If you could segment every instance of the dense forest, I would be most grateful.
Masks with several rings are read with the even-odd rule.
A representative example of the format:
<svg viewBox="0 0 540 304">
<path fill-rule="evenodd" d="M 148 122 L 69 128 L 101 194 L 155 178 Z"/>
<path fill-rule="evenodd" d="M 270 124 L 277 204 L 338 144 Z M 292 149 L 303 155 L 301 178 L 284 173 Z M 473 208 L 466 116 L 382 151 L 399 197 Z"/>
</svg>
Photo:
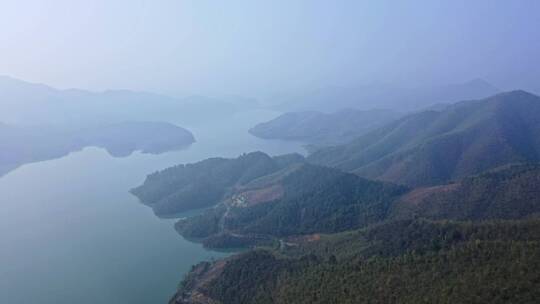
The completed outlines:
<svg viewBox="0 0 540 304">
<path fill-rule="evenodd" d="M 495 169 L 482 174 L 466 178 L 457 183 L 436 186 L 411 190 L 401 186 L 368 180 L 333 169 L 305 164 L 293 170 L 282 171 L 282 176 L 272 175 L 272 185 L 262 178 L 251 184 L 232 197 L 244 199 L 242 206 L 233 204 L 231 199 L 196 216 L 181 220 L 176 225 L 177 231 L 185 237 L 203 242 L 205 246 L 215 248 L 243 247 L 264 244 L 292 235 L 303 235 L 317 233 L 335 233 L 359 228 L 384 221 L 418 218 L 460 220 L 522 219 L 540 214 L 540 194 L 538 186 L 540 179 L 540 164 L 510 165 Z M 282 195 L 264 203 L 256 203 L 251 193 L 263 192 L 267 189 L 275 190 L 276 183 L 284 190 Z M 262 187 L 255 190 L 248 190 L 252 184 Z"/>
<path fill-rule="evenodd" d="M 303 162 L 303 157 L 299 155 L 285 155 L 273 158 L 262 152 L 254 152 L 240 156 L 236 159 L 212 158 L 193 164 L 175 166 L 149 175 L 145 180 L 144 184 L 131 190 L 142 202 L 152 207 L 156 215 L 171 215 L 185 211 L 213 206 L 219 202 L 235 186 L 239 186 L 252 180 L 275 172 L 294 163 Z"/>
<path fill-rule="evenodd" d="M 308 234 L 317 232 L 332 233 L 364 227 L 372 223 L 378 222 L 387 218 L 392 202 L 409 190 L 405 187 L 381 182 L 366 180 L 355 175 L 328 168 L 305 164 L 300 164 L 266 178 L 253 181 L 216 208 L 212 208 L 200 215 L 181 220 L 176 225 L 176 229 L 184 236 L 190 238 L 205 238 L 204 243 L 210 247 L 220 247 L 224 245 L 236 244 L 242 240 L 253 239 L 256 235 L 258 240 L 301 234 Z"/>
<path fill-rule="evenodd" d="M 426 303 L 533 303 L 540 295 L 540 242 L 540 224 L 539 220 L 486 222 L 482 223 L 432 222 L 424 220 L 394 221 L 393 222 L 344 234 L 326 236 L 315 242 L 295 244 L 290 250 L 262 249 L 246 252 L 218 264 L 206 262 L 197 266 L 200 271 L 197 276 L 187 276 L 171 303 L 210 303 L 193 301 L 192 295 L 203 295 L 216 303 Z"/>
</svg>

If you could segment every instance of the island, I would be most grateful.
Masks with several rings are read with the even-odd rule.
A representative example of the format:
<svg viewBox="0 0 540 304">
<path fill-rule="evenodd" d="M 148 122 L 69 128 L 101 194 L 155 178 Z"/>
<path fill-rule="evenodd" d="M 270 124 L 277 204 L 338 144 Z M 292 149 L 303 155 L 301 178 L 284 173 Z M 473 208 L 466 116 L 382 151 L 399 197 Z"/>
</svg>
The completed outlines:
<svg viewBox="0 0 540 304">
<path fill-rule="evenodd" d="M 110 155 L 117 157 L 127 156 L 136 151 L 155 154 L 184 148 L 195 142 L 195 138 L 191 132 L 185 129 L 169 123 L 159 122 L 124 122 L 100 125 L 47 125 L 25 126 L 6 124 L 0 124 L 0 176 L 24 164 L 62 157 L 72 152 L 80 150 L 86 147 L 99 147 L 107 150 Z"/>
</svg>

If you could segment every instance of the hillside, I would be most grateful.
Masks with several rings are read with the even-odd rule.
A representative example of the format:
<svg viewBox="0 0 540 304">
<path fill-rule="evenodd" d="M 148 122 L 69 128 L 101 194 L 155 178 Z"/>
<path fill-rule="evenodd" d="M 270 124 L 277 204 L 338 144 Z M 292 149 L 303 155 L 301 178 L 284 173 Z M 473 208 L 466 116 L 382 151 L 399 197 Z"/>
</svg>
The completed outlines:
<svg viewBox="0 0 540 304">
<path fill-rule="evenodd" d="M 323 149 L 312 154 L 307 160 L 313 163 L 335 167 L 358 174 L 363 177 L 382 180 L 414 186 L 436 185 L 511 163 L 540 160 L 540 97 L 523 91 L 513 91 L 496 95 L 485 99 L 461 102 L 447 107 L 441 111 L 426 111 L 409 115 L 360 137 L 345 145 Z"/>
<path fill-rule="evenodd" d="M 355 229 L 384 220 L 388 215 L 392 202 L 409 189 L 386 183 L 371 181 L 333 169 L 305 164 L 298 164 L 269 176 L 257 179 L 236 190 L 222 203 L 200 215 L 180 220 L 176 225 L 177 231 L 185 237 L 197 239 L 209 247 L 239 247 L 273 241 L 286 236 L 317 233 L 332 233 Z"/>
<path fill-rule="evenodd" d="M 212 247 L 228 247 L 254 245 L 264 246 L 215 262 L 205 262 L 195 266 L 186 277 L 170 303 L 299 303 L 458 303 L 471 300 L 481 303 L 529 303 L 539 296 L 540 275 L 538 262 L 540 258 L 540 203 L 537 186 L 540 178 L 540 164 L 518 164 L 501 167 L 451 184 L 415 189 L 411 191 L 387 184 L 385 188 L 375 182 L 358 178 L 360 192 L 341 178 L 332 178 L 331 169 L 303 164 L 298 169 L 254 184 L 260 186 L 271 180 L 294 192 L 300 189 L 314 196 L 301 195 L 299 200 L 288 200 L 285 194 L 282 199 L 264 203 L 270 207 L 258 212 L 249 211 L 246 218 L 242 212 L 227 210 L 226 204 L 205 215 L 179 222 L 176 228 L 182 233 L 203 232 L 192 237 L 202 237 L 205 245 Z M 246 206 L 252 206 L 258 196 L 248 191 L 235 198 Z M 290 185 L 285 176 L 303 169 L 314 174 L 301 173 Z M 263 224 L 264 232 L 242 219 L 254 217 Z M 228 212 L 228 219 L 221 227 L 217 209 L 222 213 Z M 337 219 L 338 226 L 319 226 L 318 223 L 328 223 L 327 218 Z M 345 206 L 356 206 L 345 213 L 333 208 L 343 205 L 341 195 Z M 387 193 L 386 200 L 373 200 L 376 193 Z M 353 176 L 334 170 L 335 176 Z M 206 231 L 189 228 L 216 227 Z M 300 210 L 301 217 L 288 217 Z M 263 232 L 279 238 L 264 238 Z M 369 220 L 364 223 L 351 220 Z"/>
<path fill-rule="evenodd" d="M 323 146 L 347 143 L 357 137 L 377 128 L 398 118 L 401 114 L 388 110 L 377 110 L 363 111 L 351 109 L 347 109 L 329 114 L 314 111 L 285 113 L 270 121 L 258 124 L 249 130 L 251 134 L 264 139 L 272 139 L 295 140 L 319 146 Z"/>
<path fill-rule="evenodd" d="M 271 303 L 458 303 L 468 302 L 489 303 L 532 303 L 539 296 L 540 284 L 540 222 L 536 220 L 513 222 L 489 222 L 478 224 L 416 220 L 393 222 L 361 230 L 336 235 L 322 236 L 320 240 L 296 243 L 288 249 L 255 250 L 213 263 L 205 262 L 195 266 L 182 283 L 177 294 L 171 299 L 170 303 L 220 303 L 224 304 Z"/>
<path fill-rule="evenodd" d="M 235 187 L 239 187 L 259 177 L 268 175 L 295 163 L 303 162 L 303 157 L 299 155 L 287 155 L 276 157 L 271 157 L 261 152 L 253 152 L 241 156 L 235 159 L 215 158 L 208 159 L 194 164 L 180 165 L 173 167 L 148 175 L 146 179 L 142 185 L 131 190 L 132 194 L 138 197 L 141 202 L 151 207 L 157 215 L 168 216 L 189 210 L 209 207 L 217 204 L 223 200 L 227 194 L 232 192 Z"/>
<path fill-rule="evenodd" d="M 479 175 L 465 178 L 456 183 L 439 186 L 419 188 L 407 193 L 393 206 L 392 217 L 399 218 L 416 216 L 433 219 L 472 220 L 515 219 L 540 215 L 540 165 L 536 164 L 521 164 L 519 165 L 510 165 L 495 169 Z"/>
<path fill-rule="evenodd" d="M 232 248 L 274 243 L 289 236 L 322 233 L 333 233 L 356 229 L 389 220 L 418 218 L 464 220 L 521 219 L 540 213 L 540 203 L 537 186 L 540 176 L 540 166 L 535 164 L 523 164 L 504 167 L 476 176 L 468 177 L 456 183 L 410 190 L 390 183 L 369 180 L 331 168 L 312 165 L 304 162 L 302 156 L 294 155 L 271 157 L 261 152 L 254 152 L 235 159 L 212 158 L 198 163 L 177 166 L 149 175 L 144 184 L 131 190 L 141 201 L 153 208 L 154 212 L 161 216 L 170 216 L 185 211 L 210 207 L 197 215 L 180 219 L 174 227 L 184 237 L 202 242 L 205 246 L 215 248 Z"/>
<path fill-rule="evenodd" d="M 180 220 L 176 225 L 177 231 L 185 237 L 202 241 L 205 246 L 217 248 L 241 247 L 272 243 L 278 239 L 294 235 L 308 235 L 318 233 L 333 233 L 355 229 L 390 220 L 421 218 L 436 220 L 469 220 L 522 219 L 540 214 L 540 191 L 537 186 L 540 181 L 540 164 L 525 164 L 506 166 L 476 176 L 468 177 L 456 183 L 438 186 L 417 188 L 411 191 L 391 184 L 378 183 L 332 169 L 303 164 L 293 166 L 270 175 L 261 177 L 234 190 L 217 206 L 197 216 Z"/>
</svg>

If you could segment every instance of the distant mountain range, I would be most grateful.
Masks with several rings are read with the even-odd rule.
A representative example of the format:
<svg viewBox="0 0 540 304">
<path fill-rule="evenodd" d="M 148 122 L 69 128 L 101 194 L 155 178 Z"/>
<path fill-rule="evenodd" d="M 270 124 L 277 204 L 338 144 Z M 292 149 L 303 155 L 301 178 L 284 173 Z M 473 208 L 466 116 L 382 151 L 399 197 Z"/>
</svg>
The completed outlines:
<svg viewBox="0 0 540 304">
<path fill-rule="evenodd" d="M 366 133 L 382 126 L 402 116 L 402 114 L 388 110 L 365 110 L 346 109 L 340 111 L 328 114 L 314 111 L 285 113 L 270 121 L 258 124 L 249 130 L 251 134 L 264 139 L 277 139 L 302 141 L 308 144 L 319 146 L 326 146 L 346 143 Z"/>
<path fill-rule="evenodd" d="M 113 90 L 101 92 L 92 92 L 78 89 L 60 90 L 41 84 L 34 84 L 4 76 L 0 80 L 0 121 L 17 124 L 95 124 L 112 123 L 124 121 L 165 121 L 186 124 L 200 123 L 231 114 L 237 111 L 237 106 L 230 102 L 236 97 L 228 97 L 223 100 L 199 96 L 193 96 L 179 99 L 153 93 L 124 90 Z M 247 103 L 244 98 L 239 103 Z"/>
<path fill-rule="evenodd" d="M 72 152 L 80 150 L 85 147 L 94 146 L 106 149 L 111 155 L 119 157 L 128 155 L 135 151 L 140 151 L 144 153 L 160 153 L 188 146 L 195 141 L 193 134 L 185 129 L 168 123 L 146 122 L 126 122 L 120 123 L 81 127 L 52 125 L 28 126 L 23 126 L 0 124 L 0 176 L 26 163 L 40 161 L 62 157 Z"/>
<path fill-rule="evenodd" d="M 505 164 L 540 160 L 540 97 L 523 91 L 513 91 L 496 95 L 485 99 L 460 102 L 447 107 L 441 111 L 425 111 L 409 115 L 358 138 L 350 143 L 317 151 L 307 159 L 311 162 L 339 168 L 369 178 L 384 180 L 411 186 L 432 185 L 443 183 L 488 170 Z"/>
<path fill-rule="evenodd" d="M 498 93 L 498 89 L 481 79 L 476 79 L 463 83 L 438 86 L 429 86 L 414 88 L 406 88 L 389 85 L 366 85 L 354 87 L 328 87 L 315 90 L 296 93 L 284 94 L 273 97 L 272 101 L 276 109 L 284 112 L 311 111 L 320 111 L 329 113 L 348 108 L 364 110 L 381 109 L 391 109 L 395 111 L 406 112 L 416 111 L 437 103 L 452 103 L 458 101 L 483 98 Z"/>
</svg>

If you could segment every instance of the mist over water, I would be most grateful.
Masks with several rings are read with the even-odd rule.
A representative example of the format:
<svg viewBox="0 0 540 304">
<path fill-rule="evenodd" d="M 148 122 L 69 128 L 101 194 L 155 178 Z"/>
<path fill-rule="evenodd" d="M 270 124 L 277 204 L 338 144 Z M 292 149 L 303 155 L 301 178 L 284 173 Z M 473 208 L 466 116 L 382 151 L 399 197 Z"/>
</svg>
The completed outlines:
<svg viewBox="0 0 540 304">
<path fill-rule="evenodd" d="M 237 114 L 233 117 L 195 128 L 198 142 L 184 150 L 155 155 L 136 153 L 126 158 L 114 158 L 102 149 L 88 148 L 59 159 L 24 165 L 0 178 L 0 200 L 2 204 L 0 211 L 0 302 L 13 304 L 33 302 L 49 304 L 78 303 L 165 303 L 175 291 L 178 283 L 191 266 L 199 261 L 222 257 L 227 254 L 204 250 L 201 245 L 184 240 L 173 229 L 174 219 L 160 219 L 153 214 L 150 208 L 139 203 L 136 198 L 128 193 L 129 189 L 142 183 L 146 175 L 154 171 L 181 163 L 193 162 L 215 156 L 235 157 L 244 152 L 262 150 L 275 154 L 303 151 L 300 143 L 262 140 L 248 134 L 246 130 L 258 121 L 273 118 L 277 113 L 266 111 L 251 111 Z"/>
</svg>

